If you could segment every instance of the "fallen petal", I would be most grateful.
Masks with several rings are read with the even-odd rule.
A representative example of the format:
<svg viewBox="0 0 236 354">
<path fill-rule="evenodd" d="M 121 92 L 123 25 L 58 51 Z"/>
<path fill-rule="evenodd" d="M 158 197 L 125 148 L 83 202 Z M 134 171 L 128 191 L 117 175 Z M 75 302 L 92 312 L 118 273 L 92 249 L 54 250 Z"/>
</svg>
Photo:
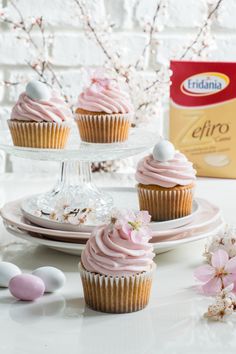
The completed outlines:
<svg viewBox="0 0 236 354">
<path fill-rule="evenodd" d="M 222 279 L 224 288 L 226 288 L 234 282 L 233 276 L 230 274 L 229 275 L 225 275 Z"/>
<path fill-rule="evenodd" d="M 220 279 L 215 277 L 216 278 L 214 278 L 210 280 L 202 286 L 202 289 L 205 295 L 214 295 L 220 292 L 222 288 L 221 280 Z"/>
<path fill-rule="evenodd" d="M 218 268 L 224 268 L 227 263 L 229 259 L 228 253 L 224 250 L 222 249 L 220 249 L 218 250 L 212 254 L 212 257 L 211 262 L 213 267 Z"/>
<path fill-rule="evenodd" d="M 199 280 L 204 282 L 208 281 L 213 278 L 215 274 L 215 270 L 212 266 L 208 265 L 204 265 L 199 267 L 194 271 L 194 276 Z"/>
<path fill-rule="evenodd" d="M 232 258 L 227 262 L 227 265 L 226 263 L 225 268 L 228 272 L 232 273 L 236 273 L 236 256 Z"/>
</svg>

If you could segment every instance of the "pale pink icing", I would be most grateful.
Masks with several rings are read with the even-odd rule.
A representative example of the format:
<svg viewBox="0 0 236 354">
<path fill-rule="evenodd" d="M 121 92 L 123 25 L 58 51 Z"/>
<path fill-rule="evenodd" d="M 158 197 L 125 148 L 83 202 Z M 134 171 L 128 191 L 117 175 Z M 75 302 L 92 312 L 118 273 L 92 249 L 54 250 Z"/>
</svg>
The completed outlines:
<svg viewBox="0 0 236 354">
<path fill-rule="evenodd" d="M 53 122 L 60 123 L 68 120 L 72 118 L 72 114 L 68 106 L 64 101 L 57 93 L 53 91 L 50 100 L 34 100 L 27 96 L 25 92 L 20 95 L 18 101 L 14 106 L 12 110 L 11 117 L 12 120 L 25 121 L 44 122 L 42 121 L 49 122 Z"/>
<path fill-rule="evenodd" d="M 82 253 L 81 260 L 84 268 L 88 271 L 110 276 L 127 276 L 151 270 L 154 254 L 152 253 L 153 247 L 146 240 L 141 243 L 130 239 L 122 229 L 114 228 L 112 229 L 110 225 L 103 225 L 94 230 L 90 238 L 87 242 L 85 249 Z"/>
<path fill-rule="evenodd" d="M 129 97 L 128 93 L 123 89 L 121 87 L 117 81 L 109 79 L 95 79 L 92 83 L 86 90 L 79 95 L 77 107 L 86 110 L 96 112 L 105 112 L 109 114 L 116 113 L 130 113 L 134 111 L 133 106 Z"/>
<path fill-rule="evenodd" d="M 136 174 L 135 176 L 137 181 L 145 185 L 157 185 L 162 187 L 169 188 L 173 187 L 177 185 L 187 185 L 192 183 L 196 178 L 196 172 L 193 168 L 193 166 L 182 153 L 176 151 L 174 158 L 166 162 L 162 162 L 154 160 L 153 155 L 145 156 L 138 164 Z"/>
</svg>

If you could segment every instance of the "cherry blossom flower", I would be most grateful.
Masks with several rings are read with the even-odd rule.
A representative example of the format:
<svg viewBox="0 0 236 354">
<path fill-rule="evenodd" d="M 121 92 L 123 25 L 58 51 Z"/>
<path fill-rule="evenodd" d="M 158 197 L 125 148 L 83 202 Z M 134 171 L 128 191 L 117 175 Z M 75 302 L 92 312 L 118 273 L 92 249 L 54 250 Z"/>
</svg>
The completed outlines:
<svg viewBox="0 0 236 354">
<path fill-rule="evenodd" d="M 121 229 L 126 237 L 130 238 L 133 242 L 138 243 L 147 242 L 151 237 L 151 231 L 148 226 L 149 222 L 150 224 L 151 217 L 147 211 L 140 211 L 136 213 L 131 210 L 125 210 L 119 211 L 113 215 L 113 219 L 114 227 Z"/>
<path fill-rule="evenodd" d="M 221 292 L 216 295 L 215 302 L 208 307 L 208 311 L 204 314 L 204 317 L 210 320 L 217 321 L 225 321 L 228 317 L 232 315 L 235 310 L 235 296 L 232 292 L 234 285 L 232 282 L 230 285 L 220 291 Z"/>
<path fill-rule="evenodd" d="M 86 208 L 81 210 L 79 209 L 77 209 L 73 210 L 66 214 L 64 214 L 64 217 L 67 222 L 73 225 L 78 225 L 76 226 L 83 224 L 87 221 L 88 215 L 91 213 L 92 209 L 90 208 Z"/>
<path fill-rule="evenodd" d="M 230 259 L 231 258 L 235 256 L 236 256 L 236 230 L 233 226 L 226 225 L 224 231 L 218 234 L 210 240 L 209 244 L 206 245 L 204 255 L 210 264 L 212 253 L 219 249 L 223 249 L 224 250 L 228 253 Z"/>
<path fill-rule="evenodd" d="M 214 295 L 218 293 L 223 289 L 232 283 L 236 284 L 236 256 L 230 259 L 228 254 L 225 250 L 219 249 L 212 254 L 211 261 L 211 265 L 209 264 L 201 266 L 195 270 L 195 277 L 199 280 L 203 282 L 202 289 L 205 295 Z"/>
<path fill-rule="evenodd" d="M 50 213 L 49 218 L 50 219 L 54 221 L 57 220 L 57 215 L 54 211 Z"/>
<path fill-rule="evenodd" d="M 227 317 L 231 316 L 233 314 L 234 310 L 234 308 L 232 302 L 224 299 L 217 299 L 216 302 L 208 307 L 208 310 L 204 315 L 205 318 L 215 321 L 223 321 L 227 319 Z"/>
</svg>

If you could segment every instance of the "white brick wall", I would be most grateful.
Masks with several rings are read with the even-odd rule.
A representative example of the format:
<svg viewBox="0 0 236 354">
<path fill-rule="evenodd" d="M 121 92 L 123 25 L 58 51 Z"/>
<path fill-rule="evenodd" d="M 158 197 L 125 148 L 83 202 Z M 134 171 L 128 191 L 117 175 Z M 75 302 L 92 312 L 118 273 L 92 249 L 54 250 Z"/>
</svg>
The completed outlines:
<svg viewBox="0 0 236 354">
<path fill-rule="evenodd" d="M 89 42 L 83 33 L 63 33 L 57 32 L 55 37 L 52 54 L 53 62 L 55 65 L 70 66 L 74 66 L 89 65 L 87 66 L 96 65 L 102 65 L 104 61 L 104 58 L 102 53 L 91 40 Z"/>
<path fill-rule="evenodd" d="M 234 0 L 226 0 L 222 5 L 220 10 L 219 12 L 218 21 L 218 25 L 223 28 L 228 29 L 236 29 L 236 23 L 235 19 L 236 9 L 236 1 Z"/>
<path fill-rule="evenodd" d="M 79 13 L 73 5 L 73 1 L 67 0 L 18 0 L 17 3 L 24 17 L 28 17 L 35 16 L 35 17 L 42 16 L 51 25 L 56 28 L 60 28 L 64 27 L 66 29 L 81 28 L 82 26 L 79 17 Z M 105 13 L 105 9 L 103 0 L 85 0 L 89 5 L 92 16 L 96 16 L 96 20 L 103 20 Z M 14 8 L 10 5 L 8 6 L 9 10 L 8 12 L 11 16 L 13 15 L 17 18 Z"/>
<path fill-rule="evenodd" d="M 72 0 L 15 0 L 24 16 L 43 16 L 50 26 L 50 30 L 54 33 L 54 41 L 52 47 L 52 60 L 64 83 L 66 92 L 71 93 L 75 99 L 82 87 L 82 81 L 80 77 L 80 67 L 88 65 L 97 66 L 103 64 L 103 53 L 97 48 L 95 44 L 87 39 L 82 30 L 81 20 Z M 118 48 L 126 48 L 122 55 L 126 62 L 133 63 L 139 58 L 147 39 L 141 28 L 142 22 L 152 18 L 158 0 L 86 0 L 86 4 L 89 4 L 94 21 L 102 23 L 105 18 L 109 17 L 114 26 L 113 43 Z M 182 53 L 182 46 L 189 44 L 198 27 L 202 23 L 207 11 L 207 5 L 211 0 L 168 0 L 167 17 L 159 20 L 164 29 L 158 36 L 157 52 L 154 56 L 154 60 L 149 60 L 148 54 L 146 60 L 146 70 L 150 73 L 152 68 L 164 63 L 168 63 L 170 58 L 177 57 Z M 16 39 L 15 34 L 6 26 L 0 25 L 0 79 L 10 80 L 14 81 L 21 77 L 33 77 L 32 73 L 25 64 L 25 60 L 29 54 L 26 47 Z M 210 59 L 229 60 L 236 60 L 236 35 L 234 31 L 236 27 L 236 0 L 224 0 L 213 26 L 218 48 L 214 49 L 210 55 Z M 6 118 L 10 108 L 22 90 L 22 86 L 6 88 L 0 87 L 0 118 Z M 7 0 L 0 0 L 0 6 L 7 6 L 9 15 L 14 15 L 14 10 Z"/>
</svg>

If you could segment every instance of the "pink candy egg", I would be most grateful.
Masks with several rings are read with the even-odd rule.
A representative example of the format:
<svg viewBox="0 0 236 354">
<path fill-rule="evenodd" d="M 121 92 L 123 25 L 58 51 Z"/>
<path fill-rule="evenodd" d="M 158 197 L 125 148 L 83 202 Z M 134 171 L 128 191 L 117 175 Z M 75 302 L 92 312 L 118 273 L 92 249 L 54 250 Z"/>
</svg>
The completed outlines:
<svg viewBox="0 0 236 354">
<path fill-rule="evenodd" d="M 43 281 L 38 277 L 31 274 L 19 274 L 21 275 L 17 275 L 11 279 L 9 285 L 9 289 L 12 295 L 18 299 L 21 300 L 27 301 L 31 301 L 35 300 L 43 295 L 45 290 L 45 286 Z"/>
</svg>

